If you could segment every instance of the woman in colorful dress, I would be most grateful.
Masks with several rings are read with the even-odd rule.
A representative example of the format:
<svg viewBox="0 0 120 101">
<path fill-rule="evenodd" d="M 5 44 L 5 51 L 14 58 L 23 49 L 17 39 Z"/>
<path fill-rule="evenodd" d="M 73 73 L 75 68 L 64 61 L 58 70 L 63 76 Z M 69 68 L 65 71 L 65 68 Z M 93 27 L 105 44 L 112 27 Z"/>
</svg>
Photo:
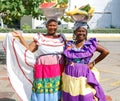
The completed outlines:
<svg viewBox="0 0 120 101">
<path fill-rule="evenodd" d="M 16 31 L 12 32 L 12 34 L 14 37 L 18 37 L 20 41 L 26 48 L 32 52 L 38 51 L 35 53 L 37 54 L 36 59 L 36 63 L 35 61 L 33 72 L 34 70 L 34 79 L 32 85 L 32 90 L 31 101 L 59 101 L 61 98 L 61 75 L 63 71 L 64 63 L 63 50 L 64 48 L 65 38 L 63 34 L 56 34 L 56 32 L 58 27 L 58 23 L 55 19 L 51 19 L 47 21 L 46 26 L 48 32 L 45 34 L 38 33 L 33 39 L 35 40 L 32 43 L 28 44 L 26 43 L 24 39 L 20 33 Z"/>
<path fill-rule="evenodd" d="M 87 39 L 87 24 L 88 23 L 79 21 L 75 23 L 74 28 L 74 37 L 75 41 L 68 41 L 66 45 L 66 47 L 64 51 L 64 55 L 66 56 L 66 64 L 63 75 L 62 76 L 63 85 L 62 86 L 63 92 L 62 96 L 63 101 L 106 101 L 106 99 L 103 91 L 95 75 L 95 71 L 94 73 L 93 71 L 95 64 L 96 64 L 105 58 L 109 53 L 109 51 L 98 43 L 96 39 L 97 38 L 93 38 Z M 98 57 L 96 58 L 91 62 L 91 59 L 93 55 L 96 51 L 100 53 Z"/>
</svg>

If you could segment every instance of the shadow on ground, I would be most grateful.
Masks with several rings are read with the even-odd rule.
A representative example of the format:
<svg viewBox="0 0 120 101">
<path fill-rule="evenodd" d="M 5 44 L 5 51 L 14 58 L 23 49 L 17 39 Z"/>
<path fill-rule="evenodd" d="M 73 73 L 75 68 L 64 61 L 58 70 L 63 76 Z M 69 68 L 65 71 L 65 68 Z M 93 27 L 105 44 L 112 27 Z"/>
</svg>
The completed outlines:
<svg viewBox="0 0 120 101">
<path fill-rule="evenodd" d="M 15 101 L 17 100 L 6 98 L 0 98 L 0 101 Z"/>
</svg>

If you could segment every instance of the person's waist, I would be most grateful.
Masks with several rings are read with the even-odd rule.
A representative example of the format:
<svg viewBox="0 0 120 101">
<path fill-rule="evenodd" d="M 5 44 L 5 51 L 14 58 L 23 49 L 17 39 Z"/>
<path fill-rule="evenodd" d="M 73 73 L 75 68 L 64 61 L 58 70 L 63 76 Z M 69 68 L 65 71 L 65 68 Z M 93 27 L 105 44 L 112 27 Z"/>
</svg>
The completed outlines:
<svg viewBox="0 0 120 101">
<path fill-rule="evenodd" d="M 66 60 L 67 65 L 68 64 L 75 63 L 85 64 L 88 64 L 84 59 L 78 58 L 74 58 L 76 59 L 72 59 Z"/>
<path fill-rule="evenodd" d="M 63 55 L 63 53 L 47 53 L 39 55 L 40 56 L 51 55 Z"/>
</svg>

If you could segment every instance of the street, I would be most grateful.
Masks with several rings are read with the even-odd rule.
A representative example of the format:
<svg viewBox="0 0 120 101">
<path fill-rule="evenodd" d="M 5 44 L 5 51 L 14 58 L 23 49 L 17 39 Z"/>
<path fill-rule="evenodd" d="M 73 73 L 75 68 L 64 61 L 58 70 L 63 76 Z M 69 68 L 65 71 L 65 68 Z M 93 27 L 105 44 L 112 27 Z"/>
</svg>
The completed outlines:
<svg viewBox="0 0 120 101">
<path fill-rule="evenodd" d="M 109 42 L 103 41 L 105 42 L 100 42 L 101 44 L 107 48 L 110 52 L 110 53 L 103 61 L 96 65 L 96 68 L 98 68 L 100 72 L 100 76 L 101 76 L 100 82 L 103 88 L 107 95 L 110 95 L 112 97 L 112 101 L 120 101 L 120 71 L 119 73 L 120 69 L 120 50 L 119 45 L 120 47 L 120 41 L 113 41 Z"/>
</svg>

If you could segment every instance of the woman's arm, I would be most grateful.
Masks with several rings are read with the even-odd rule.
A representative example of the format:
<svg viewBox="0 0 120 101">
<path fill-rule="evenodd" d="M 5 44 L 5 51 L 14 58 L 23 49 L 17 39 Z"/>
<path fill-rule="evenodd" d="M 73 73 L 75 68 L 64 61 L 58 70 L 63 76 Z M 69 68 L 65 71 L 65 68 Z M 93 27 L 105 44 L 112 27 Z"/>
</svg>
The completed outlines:
<svg viewBox="0 0 120 101">
<path fill-rule="evenodd" d="M 97 51 L 101 54 L 94 60 L 95 64 L 96 64 L 105 58 L 109 53 L 109 51 L 105 48 L 99 44 L 98 43 L 96 50 Z"/>
<path fill-rule="evenodd" d="M 27 43 L 23 37 L 20 32 L 16 31 L 13 31 L 12 34 L 15 38 L 16 37 L 20 40 L 21 44 L 23 44 L 26 48 L 32 52 L 36 51 L 38 47 L 36 43 L 35 41 L 34 43 L 34 41 L 29 44 Z"/>
<path fill-rule="evenodd" d="M 99 44 L 97 44 L 96 51 L 97 51 L 101 54 L 96 58 L 95 58 L 93 62 L 92 62 L 87 65 L 91 68 L 89 69 L 93 68 L 93 66 L 104 59 L 109 53 L 109 51 L 105 48 Z"/>
</svg>

